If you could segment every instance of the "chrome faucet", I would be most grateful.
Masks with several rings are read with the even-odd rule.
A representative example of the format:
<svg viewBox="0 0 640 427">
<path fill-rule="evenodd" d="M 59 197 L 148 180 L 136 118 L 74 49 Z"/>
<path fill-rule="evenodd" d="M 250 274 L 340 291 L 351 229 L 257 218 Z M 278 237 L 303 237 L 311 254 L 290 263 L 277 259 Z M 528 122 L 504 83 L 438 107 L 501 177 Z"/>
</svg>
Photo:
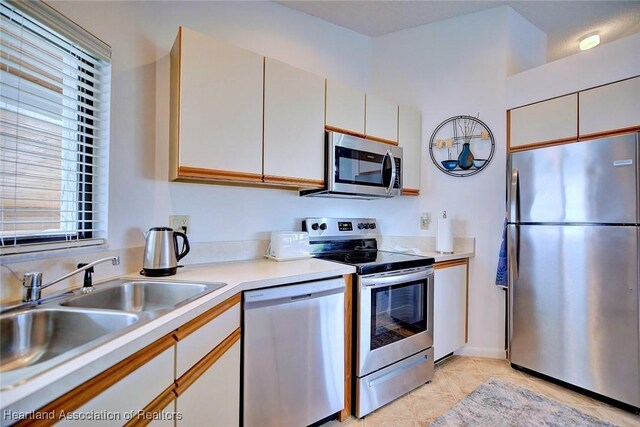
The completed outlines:
<svg viewBox="0 0 640 427">
<path fill-rule="evenodd" d="M 119 265 L 120 261 L 119 256 L 99 259 L 90 263 L 79 265 L 77 269 L 67 274 L 44 285 L 42 285 L 43 272 L 28 272 L 24 274 L 23 282 L 23 302 L 38 302 L 41 298 L 41 290 L 62 281 L 78 273 L 92 269 L 96 265 L 104 262 L 111 261 L 113 265 Z M 85 276 L 84 285 L 82 289 L 82 293 L 87 293 L 92 292 L 93 288 L 89 275 L 89 279 Z"/>
</svg>

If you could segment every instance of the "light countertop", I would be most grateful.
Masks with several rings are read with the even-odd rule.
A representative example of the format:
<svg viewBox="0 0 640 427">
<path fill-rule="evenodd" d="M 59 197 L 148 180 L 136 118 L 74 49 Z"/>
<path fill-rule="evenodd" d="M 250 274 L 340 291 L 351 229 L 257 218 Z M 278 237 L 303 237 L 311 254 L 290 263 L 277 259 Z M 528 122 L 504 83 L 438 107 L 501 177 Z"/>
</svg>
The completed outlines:
<svg viewBox="0 0 640 427">
<path fill-rule="evenodd" d="M 281 262 L 264 259 L 190 265 L 179 269 L 176 275 L 163 278 L 152 278 L 158 280 L 187 282 L 224 283 L 223 287 L 164 315 L 145 323 L 131 331 L 62 363 L 54 360 L 43 362 L 47 369 L 37 369 L 40 373 L 24 375 L 16 371 L 2 373 L 2 389 L 0 393 L 0 410 L 8 409 L 18 412 L 28 412 L 37 409 L 76 387 L 112 366 L 237 293 L 247 290 L 321 279 L 355 273 L 355 267 L 347 265 L 312 258 L 311 259 Z M 474 255 L 473 251 L 445 255 L 422 250 L 421 255 L 432 257 L 438 262 L 471 257 Z M 129 274 L 122 277 L 136 279 L 147 278 L 138 274 Z M 19 377 L 28 378 L 16 382 Z M 99 289 L 100 283 L 95 285 Z"/>
<path fill-rule="evenodd" d="M 160 280 L 187 282 L 223 282 L 226 286 L 148 322 L 133 330 L 104 344 L 83 353 L 65 362 L 59 363 L 53 359 L 42 364 L 54 362 L 53 366 L 38 374 L 25 376 L 29 379 L 6 388 L 7 384 L 13 384 L 21 372 L 13 371 L 2 373 L 2 391 L 0 391 L 0 404 L 2 410 L 8 409 L 18 412 L 28 412 L 39 408 L 81 384 L 225 300 L 241 291 L 253 289 L 333 277 L 354 273 L 356 268 L 347 265 L 314 259 L 280 262 L 263 259 L 255 260 L 194 265 L 178 269 L 178 274 Z M 138 279 L 144 277 L 137 274 L 123 276 Z M 95 286 L 99 289 L 100 283 Z"/>
</svg>

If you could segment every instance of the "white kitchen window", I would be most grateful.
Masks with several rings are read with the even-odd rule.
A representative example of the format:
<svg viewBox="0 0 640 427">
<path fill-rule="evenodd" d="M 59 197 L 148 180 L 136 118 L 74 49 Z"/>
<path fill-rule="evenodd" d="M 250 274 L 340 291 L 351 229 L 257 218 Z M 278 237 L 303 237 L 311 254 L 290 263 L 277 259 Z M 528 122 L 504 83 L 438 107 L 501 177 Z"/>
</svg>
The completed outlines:
<svg viewBox="0 0 640 427">
<path fill-rule="evenodd" d="M 0 0 L 0 251 L 2 255 L 99 244 L 104 243 L 107 223 L 110 66 L 110 48 L 102 42 L 42 2 L 19 2 Z"/>
</svg>

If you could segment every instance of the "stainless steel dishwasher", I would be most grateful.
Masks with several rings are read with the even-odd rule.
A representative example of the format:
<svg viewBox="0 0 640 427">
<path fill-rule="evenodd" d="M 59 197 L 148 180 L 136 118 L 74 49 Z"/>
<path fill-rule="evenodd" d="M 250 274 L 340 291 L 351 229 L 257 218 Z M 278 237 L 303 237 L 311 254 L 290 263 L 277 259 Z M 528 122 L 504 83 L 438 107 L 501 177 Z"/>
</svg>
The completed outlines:
<svg viewBox="0 0 640 427">
<path fill-rule="evenodd" d="M 341 410 L 344 403 L 344 296 L 345 284 L 342 278 L 331 279 L 256 290 L 244 293 L 243 360 L 243 422 L 246 427 L 258 426 L 299 427 L 314 423 Z"/>
</svg>

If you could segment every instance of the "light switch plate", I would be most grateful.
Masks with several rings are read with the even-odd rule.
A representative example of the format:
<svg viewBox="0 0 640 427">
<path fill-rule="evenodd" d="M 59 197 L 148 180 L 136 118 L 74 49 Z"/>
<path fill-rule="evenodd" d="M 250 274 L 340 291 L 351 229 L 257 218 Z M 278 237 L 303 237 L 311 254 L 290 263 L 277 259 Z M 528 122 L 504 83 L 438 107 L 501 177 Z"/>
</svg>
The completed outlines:
<svg viewBox="0 0 640 427">
<path fill-rule="evenodd" d="M 190 219 L 190 215 L 169 215 L 169 225 L 174 231 L 178 231 L 188 233 L 191 231 Z"/>
</svg>

